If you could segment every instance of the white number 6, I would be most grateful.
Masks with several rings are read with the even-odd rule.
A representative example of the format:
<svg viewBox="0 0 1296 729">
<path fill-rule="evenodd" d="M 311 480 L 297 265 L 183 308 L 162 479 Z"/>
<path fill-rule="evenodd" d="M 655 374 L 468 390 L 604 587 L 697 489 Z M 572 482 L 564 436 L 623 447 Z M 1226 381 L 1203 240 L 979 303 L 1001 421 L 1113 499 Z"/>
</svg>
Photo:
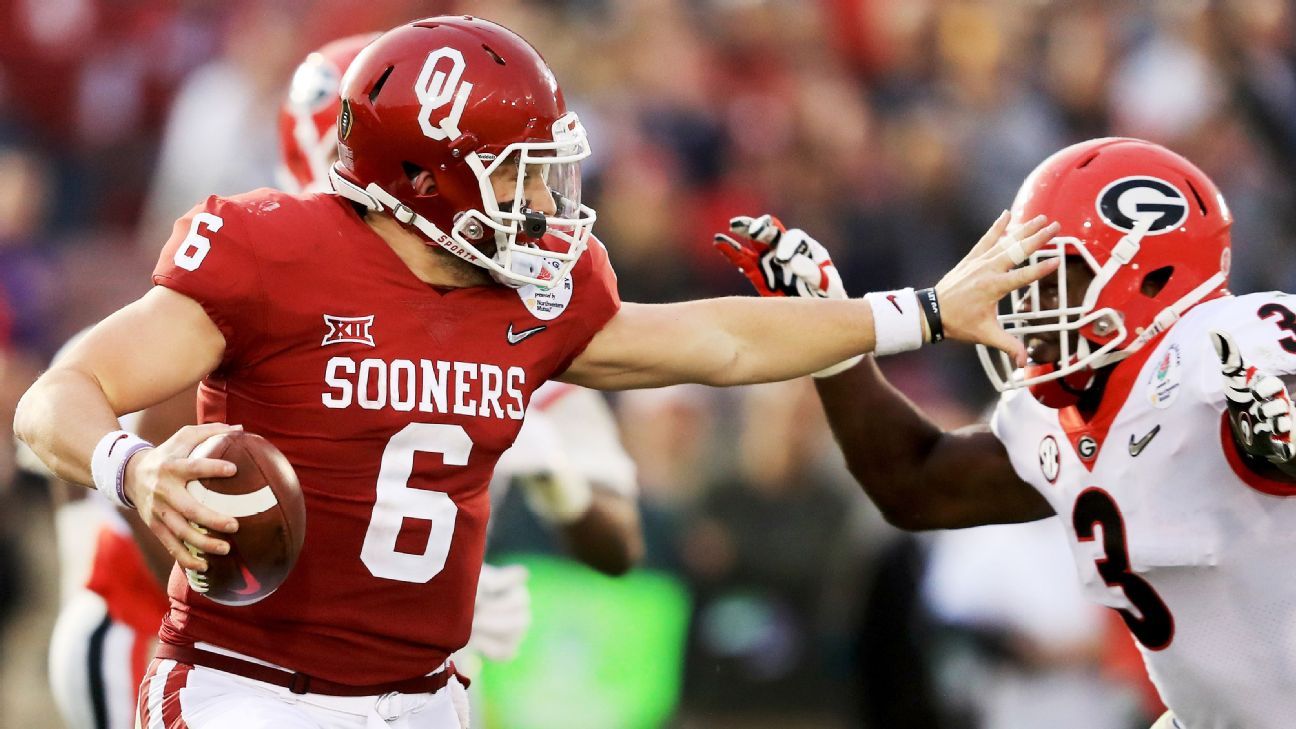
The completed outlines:
<svg viewBox="0 0 1296 729">
<path fill-rule="evenodd" d="M 190 271 L 195 271 L 201 264 L 211 247 L 211 241 L 199 231 L 199 226 L 205 224 L 210 233 L 217 233 L 223 225 L 223 219 L 210 213 L 200 212 L 193 218 L 188 235 L 177 250 L 174 256 L 174 263 L 181 268 Z"/>
<path fill-rule="evenodd" d="M 412 473 L 415 452 L 441 453 L 446 466 L 466 466 L 473 444 L 467 433 L 460 425 L 411 423 L 393 436 L 384 450 L 377 482 L 376 500 L 361 552 L 361 559 L 372 574 L 378 577 L 412 583 L 427 583 L 444 569 L 450 548 L 458 508 L 446 493 L 409 487 L 407 483 Z M 426 547 L 421 555 L 396 551 L 396 543 L 404 518 L 427 520 L 432 524 Z"/>
</svg>

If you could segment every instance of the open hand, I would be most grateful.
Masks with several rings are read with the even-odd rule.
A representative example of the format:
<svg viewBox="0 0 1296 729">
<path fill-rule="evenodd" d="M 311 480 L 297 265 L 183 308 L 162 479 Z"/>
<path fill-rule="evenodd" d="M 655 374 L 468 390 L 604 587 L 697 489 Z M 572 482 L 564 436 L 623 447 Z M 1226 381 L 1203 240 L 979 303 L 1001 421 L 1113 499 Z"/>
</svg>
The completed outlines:
<svg viewBox="0 0 1296 729">
<path fill-rule="evenodd" d="M 1061 262 L 1059 257 L 1020 267 L 1030 256 L 1053 238 L 1061 227 L 1056 223 L 1048 223 L 1044 216 L 1039 216 L 1008 232 L 1009 214 L 1004 212 L 965 257 L 941 279 L 935 288 L 939 302 L 944 333 L 949 338 L 986 345 L 1006 352 L 1019 367 L 1026 365 L 1026 351 L 1022 342 L 1005 331 L 998 320 L 998 302 L 1011 292 L 1053 273 Z"/>
</svg>

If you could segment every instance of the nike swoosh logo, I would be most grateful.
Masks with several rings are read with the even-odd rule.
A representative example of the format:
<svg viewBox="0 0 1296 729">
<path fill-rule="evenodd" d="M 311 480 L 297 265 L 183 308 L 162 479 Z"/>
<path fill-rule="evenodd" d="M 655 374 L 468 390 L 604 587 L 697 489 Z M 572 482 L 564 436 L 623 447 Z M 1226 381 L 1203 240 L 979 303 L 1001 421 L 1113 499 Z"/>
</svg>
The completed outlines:
<svg viewBox="0 0 1296 729">
<path fill-rule="evenodd" d="M 892 303 L 899 313 L 903 314 L 903 311 L 900 305 L 898 304 L 896 294 L 888 294 L 886 298 Z"/>
<path fill-rule="evenodd" d="M 113 451 L 118 444 L 129 437 L 128 434 L 123 433 L 116 438 L 111 444 L 107 452 L 107 456 L 111 457 Z"/>
<path fill-rule="evenodd" d="M 1141 438 L 1136 440 L 1133 434 L 1130 435 L 1129 446 L 1129 452 L 1132 457 L 1137 457 L 1160 431 L 1161 427 L 1159 424 Z"/>
<path fill-rule="evenodd" d="M 510 322 L 506 334 L 509 345 L 516 345 L 528 338 L 545 330 L 548 325 L 542 325 L 516 332 L 514 332 L 512 322 Z"/>
<path fill-rule="evenodd" d="M 251 595 L 261 590 L 261 584 L 250 571 L 244 563 L 240 562 L 238 564 L 239 570 L 245 582 L 245 587 L 233 590 L 234 594 L 245 595 Z"/>
</svg>

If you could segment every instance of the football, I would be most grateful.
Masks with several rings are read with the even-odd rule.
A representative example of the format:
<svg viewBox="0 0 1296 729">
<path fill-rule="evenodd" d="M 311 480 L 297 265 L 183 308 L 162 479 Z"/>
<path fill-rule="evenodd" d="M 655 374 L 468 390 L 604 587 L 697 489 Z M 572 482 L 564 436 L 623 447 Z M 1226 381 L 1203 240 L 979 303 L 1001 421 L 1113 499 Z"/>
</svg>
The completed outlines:
<svg viewBox="0 0 1296 729">
<path fill-rule="evenodd" d="M 237 519 L 239 527 L 235 534 L 214 534 L 229 542 L 231 549 L 227 555 L 204 554 L 189 548 L 207 560 L 209 569 L 204 573 L 186 572 L 191 587 L 209 599 L 224 605 L 241 606 L 258 602 L 273 593 L 289 575 L 302 549 L 306 526 L 306 514 L 304 500 L 296 474 L 285 456 L 271 443 L 259 435 L 237 431 L 208 438 L 193 451 L 192 456 L 220 459 L 231 462 L 238 468 L 234 476 L 190 481 L 188 487 L 190 494 L 209 508 Z"/>
</svg>

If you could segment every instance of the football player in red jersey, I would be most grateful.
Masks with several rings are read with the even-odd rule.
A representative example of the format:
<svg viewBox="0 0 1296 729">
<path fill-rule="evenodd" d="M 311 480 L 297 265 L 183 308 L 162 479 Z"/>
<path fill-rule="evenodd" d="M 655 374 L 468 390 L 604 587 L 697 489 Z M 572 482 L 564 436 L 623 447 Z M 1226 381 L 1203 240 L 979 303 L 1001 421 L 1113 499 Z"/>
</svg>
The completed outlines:
<svg viewBox="0 0 1296 729">
<path fill-rule="evenodd" d="M 166 577 L 174 562 L 133 511 L 116 510 L 105 499 L 57 479 L 50 479 L 56 502 L 56 540 L 60 546 L 61 606 L 50 647 L 50 682 L 59 711 L 67 727 L 133 727 L 137 690 L 154 649 L 158 627 L 167 608 Z M 612 415 L 603 398 L 593 391 L 552 380 L 538 389 L 524 422 L 522 434 L 497 467 L 490 492 L 494 504 L 500 503 L 513 480 L 522 485 L 535 513 L 558 528 L 575 557 L 608 574 L 624 573 L 637 561 L 643 550 L 638 518 L 634 466 L 619 441 Z M 342 73 L 363 47 L 379 34 L 359 34 L 328 43 L 308 56 L 297 70 L 280 113 L 281 158 L 280 188 L 291 192 L 328 190 L 328 170 L 336 159 L 336 121 L 340 105 L 337 93 Z M 489 660 L 504 660 L 516 654 L 531 622 L 525 569 L 483 566 L 467 650 Z M 121 419 L 123 428 L 152 441 L 165 440 L 182 427 L 196 423 L 193 390 Z M 51 475 L 37 460 L 31 470 L 42 478 Z M 85 533 L 96 533 L 91 550 L 85 548 Z"/>
<path fill-rule="evenodd" d="M 487 487 L 495 462 L 515 437 L 536 387 L 553 378 L 605 390 L 685 382 L 732 385 L 798 377 L 870 351 L 886 353 L 918 348 L 929 332 L 919 304 L 938 299 L 944 306 L 944 332 L 952 338 L 1005 348 L 1020 360 L 1025 352 L 995 321 L 994 301 L 1055 269 L 1053 261 L 1016 268 L 1057 230 L 1039 219 L 1005 237 L 1006 216 L 923 298 L 908 290 L 851 301 L 719 299 L 653 306 L 620 303 L 605 249 L 589 235 L 595 212 L 580 203 L 579 162 L 590 154 L 584 130 L 565 106 L 553 73 L 530 45 L 503 27 L 471 17 L 440 17 L 388 31 L 363 51 L 343 76 L 333 194 L 292 195 L 270 190 L 207 200 L 179 220 L 154 273 L 154 289 L 105 320 L 27 392 L 16 413 L 17 432 L 58 476 L 95 486 L 118 503 L 134 507 L 183 569 L 202 572 L 205 553 L 225 553 L 237 522 L 194 501 L 185 482 L 232 474 L 232 463 L 188 456 L 199 442 L 239 426 L 265 436 L 289 457 L 305 492 L 310 533 L 294 571 L 274 594 L 255 604 L 232 608 L 205 599 L 175 570 L 159 653 L 142 688 L 140 722 L 148 726 L 243 727 L 251 717 L 266 726 L 464 726 L 463 689 L 446 657 L 467 641 L 489 510 Z M 198 382 L 200 421 L 156 446 L 116 430 L 115 414 L 147 407 Z"/>
<path fill-rule="evenodd" d="M 1010 363 L 983 349 L 983 364 L 1002 396 L 990 424 L 945 433 L 890 385 L 871 361 L 817 381 L 820 398 L 854 476 L 891 522 L 912 531 L 1062 518 L 1086 594 L 1118 611 L 1139 646 L 1151 678 L 1170 710 L 1156 729 L 1281 728 L 1296 714 L 1296 664 L 1289 641 L 1296 633 L 1296 588 L 1273 575 L 1286 573 L 1296 536 L 1296 463 L 1293 459 L 1291 399 L 1280 376 L 1296 373 L 1296 301 L 1281 291 L 1234 296 L 1228 292 L 1231 213 L 1214 183 L 1189 161 L 1160 146 L 1134 139 L 1104 138 L 1073 145 L 1046 159 L 1024 182 L 1012 208 L 1017 219 L 1043 214 L 1063 225 L 1059 236 L 1035 256 L 1066 261 L 1057 274 L 1012 295 L 1012 309 L 1000 318 L 1028 346 L 1029 362 Z M 800 230 L 785 231 L 764 217 L 734 219 L 734 235 L 717 236 L 718 248 L 751 275 L 762 267 L 797 280 L 796 295 L 817 294 L 833 268 L 825 250 Z"/>
</svg>

